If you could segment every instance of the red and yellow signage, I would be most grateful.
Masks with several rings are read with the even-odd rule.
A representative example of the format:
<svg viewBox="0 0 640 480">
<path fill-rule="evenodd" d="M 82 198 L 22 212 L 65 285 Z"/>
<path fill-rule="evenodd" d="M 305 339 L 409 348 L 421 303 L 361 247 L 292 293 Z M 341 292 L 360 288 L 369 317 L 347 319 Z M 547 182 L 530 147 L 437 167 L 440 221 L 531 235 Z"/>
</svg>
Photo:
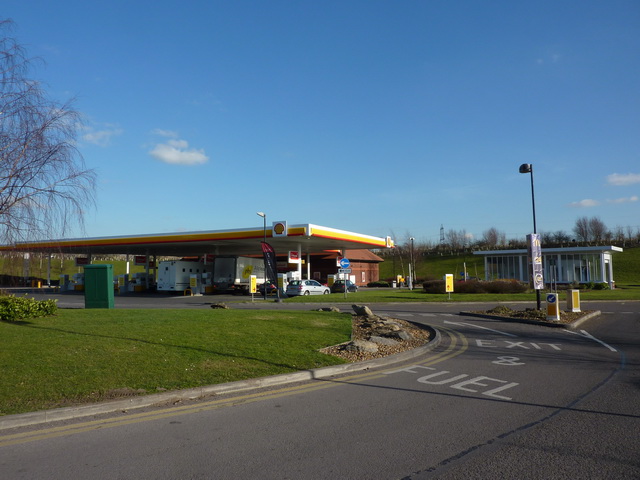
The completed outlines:
<svg viewBox="0 0 640 480">
<path fill-rule="evenodd" d="M 450 293 L 454 291 L 454 281 L 453 274 L 446 274 L 445 277 L 445 289 L 446 293 Z"/>
</svg>

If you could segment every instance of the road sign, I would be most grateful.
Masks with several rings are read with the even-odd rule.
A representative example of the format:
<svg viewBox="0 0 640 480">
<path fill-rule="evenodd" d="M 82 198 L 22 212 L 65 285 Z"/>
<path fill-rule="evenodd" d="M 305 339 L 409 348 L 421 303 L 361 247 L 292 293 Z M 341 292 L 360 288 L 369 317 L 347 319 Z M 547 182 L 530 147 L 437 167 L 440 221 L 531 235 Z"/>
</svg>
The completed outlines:
<svg viewBox="0 0 640 480">
<path fill-rule="evenodd" d="M 339 262 L 340 267 L 344 269 L 349 268 L 350 264 L 350 263 L 349 259 L 345 258 L 341 258 Z"/>
<path fill-rule="evenodd" d="M 339 270 L 338 268 L 338 273 L 341 274 L 347 274 L 352 272 L 352 269 L 348 268 L 340 268 Z"/>
</svg>

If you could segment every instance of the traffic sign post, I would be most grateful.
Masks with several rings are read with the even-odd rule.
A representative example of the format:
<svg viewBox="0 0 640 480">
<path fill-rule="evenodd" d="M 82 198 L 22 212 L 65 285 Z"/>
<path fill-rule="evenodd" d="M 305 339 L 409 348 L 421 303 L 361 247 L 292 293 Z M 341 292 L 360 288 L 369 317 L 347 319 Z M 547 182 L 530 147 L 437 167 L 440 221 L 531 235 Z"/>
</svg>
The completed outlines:
<svg viewBox="0 0 640 480">
<path fill-rule="evenodd" d="M 341 274 L 347 274 L 344 279 L 344 298 L 346 299 L 347 298 L 348 286 L 347 284 L 348 280 L 348 274 L 351 273 L 350 262 L 349 258 L 344 257 L 339 260 L 339 264 L 341 268 L 338 269 L 338 273 Z"/>
<path fill-rule="evenodd" d="M 546 295 L 547 309 L 547 313 L 546 317 L 547 321 L 560 321 L 560 311 L 558 303 L 558 293 L 550 293 Z"/>
</svg>

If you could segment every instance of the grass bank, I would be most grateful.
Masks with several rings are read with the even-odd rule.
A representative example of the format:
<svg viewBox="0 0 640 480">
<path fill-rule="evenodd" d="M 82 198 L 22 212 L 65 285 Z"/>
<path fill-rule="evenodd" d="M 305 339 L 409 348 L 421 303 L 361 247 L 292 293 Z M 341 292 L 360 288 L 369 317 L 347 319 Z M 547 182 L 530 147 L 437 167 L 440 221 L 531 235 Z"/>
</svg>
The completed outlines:
<svg viewBox="0 0 640 480">
<path fill-rule="evenodd" d="M 416 258 L 416 274 L 418 278 L 433 279 L 441 279 L 446 274 L 453 274 L 456 279 L 461 278 L 460 274 L 466 266 L 467 274 L 471 277 L 483 279 L 485 274 L 483 257 L 468 253 L 456 255 L 437 255 L 420 257 Z M 635 285 L 640 284 L 640 246 L 631 248 L 624 248 L 624 252 L 614 252 L 613 257 L 613 277 L 618 285 Z M 406 259 L 402 263 L 397 257 L 389 256 L 380 265 L 379 275 L 381 279 L 391 279 L 398 275 L 408 275 Z"/>
<path fill-rule="evenodd" d="M 14 323 L 0 322 L 2 380 L 0 384 L 0 415 L 13 414 L 114 398 L 121 396 L 188 388 L 285 373 L 342 363 L 340 359 L 319 353 L 318 349 L 350 340 L 351 316 L 339 313 L 223 310 L 193 311 L 171 310 L 154 310 L 152 315 L 148 310 L 61 310 L 55 316 Z"/>
</svg>

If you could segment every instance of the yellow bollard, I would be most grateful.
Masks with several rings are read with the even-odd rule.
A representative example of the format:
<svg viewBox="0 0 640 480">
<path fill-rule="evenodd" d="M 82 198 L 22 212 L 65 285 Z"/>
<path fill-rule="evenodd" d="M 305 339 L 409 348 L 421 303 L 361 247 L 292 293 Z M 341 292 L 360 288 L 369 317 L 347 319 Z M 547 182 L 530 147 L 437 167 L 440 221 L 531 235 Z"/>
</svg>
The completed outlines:
<svg viewBox="0 0 640 480">
<path fill-rule="evenodd" d="M 546 295 L 547 309 L 547 315 L 546 317 L 547 321 L 560 321 L 560 312 L 558 304 L 558 294 L 554 293 L 551 293 Z"/>
<path fill-rule="evenodd" d="M 581 312 L 580 299 L 580 291 L 576 289 L 571 289 L 573 290 L 568 290 L 567 297 L 567 310 L 573 312 Z"/>
</svg>

